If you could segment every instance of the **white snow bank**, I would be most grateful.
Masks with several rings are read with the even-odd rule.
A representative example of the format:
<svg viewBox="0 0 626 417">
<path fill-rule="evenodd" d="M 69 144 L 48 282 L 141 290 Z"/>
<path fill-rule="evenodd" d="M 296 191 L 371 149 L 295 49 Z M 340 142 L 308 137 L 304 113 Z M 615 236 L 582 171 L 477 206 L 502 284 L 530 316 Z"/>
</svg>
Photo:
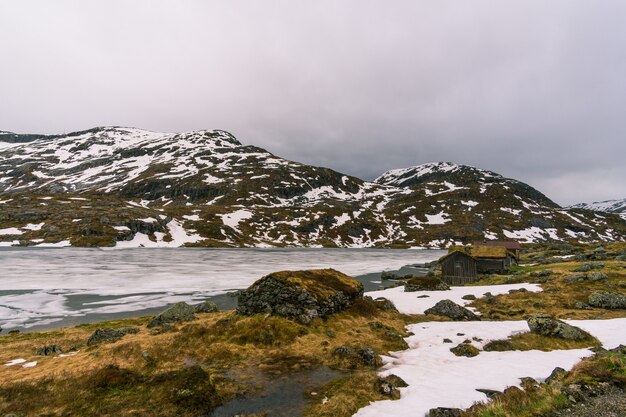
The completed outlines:
<svg viewBox="0 0 626 417">
<path fill-rule="evenodd" d="M 172 219 L 167 225 L 171 239 L 170 241 L 164 241 L 165 234 L 158 232 L 154 233 L 156 239 L 152 240 L 145 233 L 136 233 L 131 241 L 117 241 L 115 248 L 130 248 L 147 247 L 160 248 L 169 247 L 171 248 L 180 247 L 187 243 L 194 243 L 204 239 L 204 238 L 197 234 L 187 230 L 183 227 L 179 221 Z"/>
<path fill-rule="evenodd" d="M 404 292 L 403 286 L 377 291 L 369 292 L 365 294 L 374 298 L 383 297 L 388 299 L 393 302 L 398 310 L 404 314 L 423 314 L 425 310 L 433 306 L 441 300 L 448 299 L 460 305 L 466 305 L 472 302 L 472 300 L 463 300 L 462 297 L 466 295 L 473 295 L 477 297 L 482 297 L 485 293 L 489 292 L 493 295 L 505 294 L 512 290 L 517 290 L 523 288 L 533 292 L 541 292 L 542 290 L 538 284 L 531 284 L 524 283 L 520 284 L 495 285 L 483 286 L 471 286 L 451 287 L 451 289 L 446 291 L 428 291 Z M 417 298 L 424 295 L 428 295 L 428 298 Z"/>
<path fill-rule="evenodd" d="M 358 411 L 356 417 L 375 417 L 382 416 L 407 417 L 424 416 L 432 408 L 438 407 L 467 408 L 477 401 L 486 401 L 487 397 L 475 389 L 479 388 L 502 391 L 510 386 L 519 385 L 521 377 L 529 377 L 541 380 L 546 378 L 556 366 L 569 369 L 581 359 L 593 354 L 589 349 L 559 350 L 548 352 L 535 351 L 483 352 L 474 358 L 457 357 L 448 350 L 466 339 L 479 338 L 482 342 L 471 342 L 478 347 L 490 340 L 505 338 L 516 332 L 528 331 L 526 321 L 485 322 L 434 322 L 422 323 L 406 326 L 415 335 L 406 339 L 410 348 L 383 358 L 384 364 L 381 376 L 393 374 L 405 380 L 409 386 L 400 389 L 401 397 L 398 401 L 377 401 Z M 569 321 L 599 338 L 606 347 L 626 342 L 626 334 L 623 330 L 626 323 L 626 319 L 603 320 Z M 449 338 L 453 343 L 443 343 L 443 338 Z"/>
<path fill-rule="evenodd" d="M 38 362 L 36 361 L 31 361 L 33 362 L 28 362 L 23 364 L 22 367 L 23 368 L 30 368 L 36 366 Z"/>
<path fill-rule="evenodd" d="M 0 229 L 0 235 L 20 235 L 23 233 L 20 229 L 16 228 L 6 228 L 4 229 Z"/>
</svg>

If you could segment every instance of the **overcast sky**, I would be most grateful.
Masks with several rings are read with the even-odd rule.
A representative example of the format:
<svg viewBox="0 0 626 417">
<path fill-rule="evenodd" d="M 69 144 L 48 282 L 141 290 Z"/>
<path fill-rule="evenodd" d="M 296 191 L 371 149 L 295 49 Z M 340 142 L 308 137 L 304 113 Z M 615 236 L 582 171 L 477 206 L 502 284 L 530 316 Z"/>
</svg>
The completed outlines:
<svg viewBox="0 0 626 417">
<path fill-rule="evenodd" d="M 385 170 L 435 161 L 448 161 L 478 166 L 527 182 L 561 204 L 626 197 L 626 0 L 412 1 L 294 1 L 91 0 L 63 1 L 0 0 L 0 130 L 28 133 L 60 133 L 105 125 L 133 126 L 158 131 L 183 131 L 217 128 L 230 131 L 244 143 L 260 146 L 289 159 L 328 167 L 371 180 Z"/>
</svg>

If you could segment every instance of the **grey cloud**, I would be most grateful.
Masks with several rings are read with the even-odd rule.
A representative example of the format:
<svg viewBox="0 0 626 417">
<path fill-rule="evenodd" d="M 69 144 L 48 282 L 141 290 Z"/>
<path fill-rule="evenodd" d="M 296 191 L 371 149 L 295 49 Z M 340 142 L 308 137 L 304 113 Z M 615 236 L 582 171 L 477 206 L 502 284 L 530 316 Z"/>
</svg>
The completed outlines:
<svg viewBox="0 0 626 417">
<path fill-rule="evenodd" d="M 561 204 L 626 197 L 626 139 L 626 28 L 623 24 L 626 6 L 622 0 L 590 1 L 391 1 L 228 1 L 59 1 L 1 2 L 0 8 L 0 129 L 24 132 L 58 133 L 101 125 L 127 125 L 162 131 L 220 128 L 233 132 L 243 142 L 265 147 L 276 154 L 371 179 L 388 169 L 439 160 L 471 164 L 531 183 Z"/>
</svg>

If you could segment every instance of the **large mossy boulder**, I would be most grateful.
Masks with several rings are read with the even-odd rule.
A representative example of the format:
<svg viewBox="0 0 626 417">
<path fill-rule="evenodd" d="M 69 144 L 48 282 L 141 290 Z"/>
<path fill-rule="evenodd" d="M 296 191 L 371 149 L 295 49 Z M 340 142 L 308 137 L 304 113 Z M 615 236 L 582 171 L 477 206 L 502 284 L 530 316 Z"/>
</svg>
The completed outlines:
<svg viewBox="0 0 626 417">
<path fill-rule="evenodd" d="M 147 326 L 149 328 L 160 326 L 169 325 L 182 322 L 194 320 L 195 316 L 196 308 L 184 302 L 178 302 L 155 317 Z"/>
<path fill-rule="evenodd" d="M 532 333 L 549 337 L 553 337 L 570 340 L 580 340 L 591 339 L 590 335 L 577 327 L 568 324 L 564 322 L 545 315 L 537 315 L 526 319 L 531 332 Z"/>
<path fill-rule="evenodd" d="M 342 310 L 350 306 L 353 301 L 362 298 L 364 289 L 362 284 L 357 280 L 333 269 L 325 269 L 321 270 L 289 271 L 275 272 L 260 279 L 247 289 L 240 292 L 238 299 L 237 313 L 249 315 L 259 313 L 269 313 L 294 319 L 303 324 L 307 324 L 317 317 L 324 317 Z"/>
<path fill-rule="evenodd" d="M 408 280 L 405 284 L 405 292 L 428 291 L 444 291 L 450 289 L 449 285 L 438 278 L 429 276 L 424 276 L 422 277 L 415 277 Z"/>
<path fill-rule="evenodd" d="M 626 309 L 626 296 L 622 294 L 618 293 L 614 293 L 603 291 L 594 291 L 589 297 L 588 301 L 589 305 L 599 308 L 610 309 Z"/>
<path fill-rule="evenodd" d="M 443 316 L 456 320 L 476 321 L 481 319 L 478 316 L 468 309 L 461 306 L 448 299 L 440 301 L 432 307 L 423 312 L 428 315 L 429 314 Z"/>
</svg>

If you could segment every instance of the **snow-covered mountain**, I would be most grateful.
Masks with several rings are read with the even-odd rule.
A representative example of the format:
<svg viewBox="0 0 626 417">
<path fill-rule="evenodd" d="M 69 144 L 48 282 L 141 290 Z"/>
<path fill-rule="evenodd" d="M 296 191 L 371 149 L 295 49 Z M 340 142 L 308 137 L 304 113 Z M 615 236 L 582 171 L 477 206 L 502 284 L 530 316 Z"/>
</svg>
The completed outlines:
<svg viewBox="0 0 626 417">
<path fill-rule="evenodd" d="M 620 200 L 609 200 L 597 202 L 589 203 L 582 203 L 576 204 L 571 206 L 571 208 L 580 208 L 588 210 L 619 214 L 626 219 L 626 199 L 622 199 Z"/>
<path fill-rule="evenodd" d="M 583 209 L 563 209 L 532 187 L 489 171 L 451 163 L 433 163 L 386 172 L 372 183 L 328 169 L 288 161 L 258 147 L 244 145 L 225 131 L 200 131 L 184 133 L 156 133 L 134 128 L 104 127 L 63 135 L 22 135 L 0 131 L 0 245 L 67 244 L 82 246 L 178 246 L 182 244 L 204 246 L 442 246 L 476 239 L 515 238 L 525 241 L 568 240 L 612 240 L 626 238 L 626 225 L 620 217 L 590 212 Z"/>
</svg>

